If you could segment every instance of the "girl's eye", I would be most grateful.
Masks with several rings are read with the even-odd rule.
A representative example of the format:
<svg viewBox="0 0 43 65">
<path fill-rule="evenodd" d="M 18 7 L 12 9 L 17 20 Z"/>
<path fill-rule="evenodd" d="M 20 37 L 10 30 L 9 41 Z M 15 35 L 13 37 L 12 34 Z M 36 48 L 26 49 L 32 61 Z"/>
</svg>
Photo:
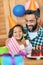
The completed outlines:
<svg viewBox="0 0 43 65">
<path fill-rule="evenodd" d="M 15 31 L 14 33 L 23 32 L 21 31 Z"/>
</svg>

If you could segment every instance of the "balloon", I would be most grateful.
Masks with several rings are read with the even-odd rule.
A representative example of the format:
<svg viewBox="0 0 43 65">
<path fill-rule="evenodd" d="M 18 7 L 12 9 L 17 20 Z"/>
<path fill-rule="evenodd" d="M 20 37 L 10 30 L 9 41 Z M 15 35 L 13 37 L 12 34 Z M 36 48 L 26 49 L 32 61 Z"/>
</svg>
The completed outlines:
<svg viewBox="0 0 43 65">
<path fill-rule="evenodd" d="M 30 1 L 26 2 L 25 6 L 25 10 L 29 10 L 28 9 L 30 5 Z"/>
<path fill-rule="evenodd" d="M 13 14 L 18 17 L 20 17 L 24 15 L 25 11 L 25 7 L 22 5 L 16 5 L 13 9 Z"/>
</svg>

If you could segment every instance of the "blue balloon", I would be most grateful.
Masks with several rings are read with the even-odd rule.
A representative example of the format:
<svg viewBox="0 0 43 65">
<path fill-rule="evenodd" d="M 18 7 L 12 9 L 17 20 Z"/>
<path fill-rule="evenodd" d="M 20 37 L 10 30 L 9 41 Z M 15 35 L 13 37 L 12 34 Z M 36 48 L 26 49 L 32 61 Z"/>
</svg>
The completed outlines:
<svg viewBox="0 0 43 65">
<path fill-rule="evenodd" d="M 16 5 L 13 9 L 13 14 L 18 17 L 20 17 L 24 15 L 25 11 L 25 7 L 22 5 Z"/>
</svg>

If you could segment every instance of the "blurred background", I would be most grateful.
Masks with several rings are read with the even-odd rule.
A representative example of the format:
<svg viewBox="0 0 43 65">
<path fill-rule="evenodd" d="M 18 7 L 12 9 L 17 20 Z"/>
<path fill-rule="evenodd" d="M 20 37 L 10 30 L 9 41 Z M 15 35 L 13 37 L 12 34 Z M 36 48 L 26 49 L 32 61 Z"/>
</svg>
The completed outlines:
<svg viewBox="0 0 43 65">
<path fill-rule="evenodd" d="M 11 16 L 14 20 L 19 21 L 17 22 L 25 26 L 25 22 L 24 17 L 15 17 L 12 12 L 14 6 L 18 4 L 22 4 L 25 5 L 25 3 L 29 0 L 0 0 L 0 46 L 4 46 L 5 45 L 5 41 L 8 37 L 9 25 L 9 21 L 8 23 L 9 19 L 8 21 L 8 16 Z M 41 19 L 39 23 L 43 28 L 43 0 L 37 0 L 37 1 L 39 4 L 41 13 L 40 14 Z"/>
</svg>

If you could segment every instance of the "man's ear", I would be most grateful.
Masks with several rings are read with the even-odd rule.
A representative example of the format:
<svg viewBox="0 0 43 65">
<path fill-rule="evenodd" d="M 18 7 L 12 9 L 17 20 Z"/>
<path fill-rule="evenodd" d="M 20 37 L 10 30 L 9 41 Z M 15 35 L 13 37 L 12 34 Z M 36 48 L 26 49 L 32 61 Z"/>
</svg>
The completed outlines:
<svg viewBox="0 0 43 65">
<path fill-rule="evenodd" d="M 40 16 L 37 20 L 39 26 L 40 24 L 41 26 L 41 21 Z"/>
<path fill-rule="evenodd" d="M 39 17 L 38 19 L 38 23 L 42 28 L 43 26 L 43 22 Z"/>
</svg>

